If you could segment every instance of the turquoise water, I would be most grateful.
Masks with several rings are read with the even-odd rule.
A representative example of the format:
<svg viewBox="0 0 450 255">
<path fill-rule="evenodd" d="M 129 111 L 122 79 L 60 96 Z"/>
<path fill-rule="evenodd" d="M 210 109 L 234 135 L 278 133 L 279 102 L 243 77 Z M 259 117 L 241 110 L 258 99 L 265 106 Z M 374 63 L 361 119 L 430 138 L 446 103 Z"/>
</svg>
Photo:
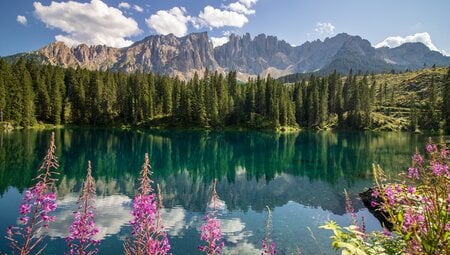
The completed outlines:
<svg viewBox="0 0 450 255">
<path fill-rule="evenodd" d="M 73 219 L 72 215 L 88 160 L 92 161 L 97 190 L 96 209 L 96 221 L 100 231 L 98 237 L 101 241 L 99 254 L 121 254 L 123 241 L 130 233 L 130 208 L 144 154 L 148 151 L 151 161 L 154 182 L 161 185 L 164 198 L 163 220 L 168 232 L 173 254 L 198 254 L 199 230 L 210 195 L 213 181 L 217 177 L 217 193 L 227 206 L 220 216 L 225 245 L 224 254 L 260 254 L 261 241 L 264 237 L 266 213 L 265 206 L 271 207 L 273 226 L 272 237 L 277 244 L 279 254 L 291 254 L 298 249 L 304 254 L 334 254 L 329 237 L 330 232 L 317 228 L 329 219 L 348 225 L 351 217 L 345 213 L 343 190 L 348 189 L 359 218 L 364 216 L 368 230 L 380 230 L 379 223 L 368 212 L 357 198 L 357 193 L 372 185 L 371 165 L 378 162 L 392 176 L 407 168 L 416 147 L 423 148 L 427 136 L 401 133 L 345 132 L 305 132 L 286 134 L 251 132 L 151 131 L 127 131 L 108 129 L 61 129 L 55 131 L 59 167 L 57 223 L 51 225 L 48 231 L 48 245 L 44 254 L 63 254 L 66 249 L 64 238 Z M 7 226 L 16 224 L 19 204 L 24 190 L 33 183 L 33 178 L 48 147 L 50 131 L 22 130 L 0 134 L 0 230 L 5 230 Z M 0 240 L 0 251 L 8 252 L 8 244 L 4 238 Z"/>
</svg>

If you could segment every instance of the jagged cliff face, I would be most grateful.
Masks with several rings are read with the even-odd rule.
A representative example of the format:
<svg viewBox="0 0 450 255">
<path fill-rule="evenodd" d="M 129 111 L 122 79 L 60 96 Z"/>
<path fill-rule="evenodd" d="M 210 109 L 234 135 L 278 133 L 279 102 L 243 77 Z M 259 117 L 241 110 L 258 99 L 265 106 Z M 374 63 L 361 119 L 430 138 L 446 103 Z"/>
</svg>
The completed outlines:
<svg viewBox="0 0 450 255">
<path fill-rule="evenodd" d="M 76 67 L 78 66 L 92 70 L 106 70 L 112 67 L 117 61 L 119 54 L 119 49 L 100 45 L 96 46 L 87 46 L 85 43 L 72 48 L 61 42 L 55 42 L 57 43 L 52 43 L 37 51 L 37 53 L 43 56 L 49 63 L 65 67 Z"/>
<path fill-rule="evenodd" d="M 149 72 L 149 71 L 174 75 L 178 75 L 185 78 L 193 76 L 194 72 L 200 72 L 206 69 L 215 70 L 219 69 L 219 66 L 215 60 L 213 54 L 213 47 L 206 33 L 198 33 L 179 38 L 173 35 L 161 36 L 151 36 L 126 48 L 120 49 L 120 57 L 112 69 L 130 72 Z"/>
<path fill-rule="evenodd" d="M 263 34 L 258 35 L 252 40 L 248 33 L 242 37 L 237 36 L 233 34 L 229 38 L 229 42 L 214 49 L 214 56 L 218 63 L 227 70 L 234 70 L 243 73 L 254 74 L 261 74 L 270 69 L 279 70 L 289 70 L 293 62 L 292 53 L 293 47 L 284 41 L 277 40 L 277 37 L 271 36 L 266 36 Z"/>
<path fill-rule="evenodd" d="M 92 70 L 106 70 L 108 69 L 129 72 L 153 72 L 179 76 L 184 79 L 192 77 L 195 72 L 202 72 L 207 68 L 210 70 L 222 70 L 214 59 L 212 43 L 209 40 L 206 32 L 204 33 L 198 33 L 179 38 L 173 35 L 161 36 L 150 36 L 128 47 L 119 49 L 105 46 L 88 46 L 83 44 L 72 48 L 67 46 L 61 42 L 53 43 L 35 52 L 45 59 L 49 63 L 65 67 L 76 67 L 78 66 Z"/>
<path fill-rule="evenodd" d="M 182 79 L 192 78 L 195 72 L 202 73 L 205 69 L 221 71 L 237 71 L 240 78 L 244 80 L 249 76 L 270 74 L 274 77 L 300 72 L 311 72 L 320 71 L 324 73 L 331 72 L 335 70 L 345 73 L 350 69 L 373 72 L 422 68 L 423 64 L 443 66 L 450 65 L 450 58 L 430 50 L 421 43 L 408 43 L 392 49 L 386 48 L 377 49 L 371 46 L 370 42 L 358 36 L 351 36 L 345 33 L 320 41 L 307 42 L 299 46 L 294 47 L 274 36 L 268 36 L 261 34 L 252 39 L 248 33 L 242 36 L 231 35 L 228 42 L 221 46 L 213 48 L 206 32 L 190 34 L 180 38 L 173 35 L 158 35 L 150 36 L 128 47 L 119 49 L 105 46 L 88 46 L 83 44 L 75 47 L 69 47 L 60 42 L 53 43 L 35 52 L 9 57 L 13 58 L 18 56 L 35 57 L 43 62 L 66 67 L 79 67 L 95 70 L 112 70 L 130 72 L 154 72 L 172 75 L 177 75 Z"/>
</svg>

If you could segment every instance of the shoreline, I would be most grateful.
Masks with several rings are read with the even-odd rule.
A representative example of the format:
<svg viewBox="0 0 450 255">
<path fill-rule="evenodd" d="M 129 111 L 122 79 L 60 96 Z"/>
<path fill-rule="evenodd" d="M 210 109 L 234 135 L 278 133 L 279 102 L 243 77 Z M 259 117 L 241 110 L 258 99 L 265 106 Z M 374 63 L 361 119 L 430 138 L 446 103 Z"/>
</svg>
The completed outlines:
<svg viewBox="0 0 450 255">
<path fill-rule="evenodd" d="M 105 129 L 128 130 L 143 131 L 147 130 L 152 131 L 193 131 L 216 132 L 243 132 L 250 131 L 266 133 L 276 133 L 285 134 L 306 131 L 311 131 L 315 132 L 320 131 L 328 131 L 332 132 L 337 131 L 353 132 L 368 131 L 376 133 L 393 132 L 397 132 L 415 134 L 444 135 L 450 135 L 450 134 L 446 134 L 441 130 L 437 132 L 429 131 L 410 131 L 398 129 L 399 130 L 381 130 L 377 128 L 369 129 L 335 128 L 329 128 L 319 129 L 303 127 L 289 126 L 282 126 L 275 128 L 253 128 L 238 126 L 231 126 L 218 128 L 208 127 L 200 127 L 190 126 L 186 127 L 176 126 L 157 126 L 135 125 L 127 125 L 123 124 L 119 125 L 87 125 L 65 124 L 59 124 L 59 125 L 44 123 L 26 127 L 18 126 L 14 126 L 8 122 L 0 122 L 0 131 L 6 132 L 16 130 L 47 130 L 73 128 L 96 128 Z"/>
</svg>

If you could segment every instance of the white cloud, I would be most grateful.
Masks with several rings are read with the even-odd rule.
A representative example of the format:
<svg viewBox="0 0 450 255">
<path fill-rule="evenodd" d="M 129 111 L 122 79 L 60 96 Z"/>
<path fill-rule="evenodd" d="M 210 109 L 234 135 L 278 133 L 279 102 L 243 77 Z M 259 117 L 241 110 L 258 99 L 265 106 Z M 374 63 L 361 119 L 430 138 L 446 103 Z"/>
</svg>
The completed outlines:
<svg viewBox="0 0 450 255">
<path fill-rule="evenodd" d="M 200 29 L 204 27 L 207 27 L 208 25 L 203 19 L 196 17 L 190 17 L 189 22 L 190 20 L 190 22 L 193 26 L 196 29 Z"/>
<path fill-rule="evenodd" d="M 226 36 L 224 37 L 211 37 L 210 39 L 212 43 L 214 48 L 222 45 L 228 42 L 229 38 Z"/>
<path fill-rule="evenodd" d="M 318 22 L 315 27 L 314 31 L 320 34 L 321 35 L 332 35 L 334 34 L 335 26 L 330 23 L 326 23 Z"/>
<path fill-rule="evenodd" d="M 264 254 L 262 250 L 256 247 L 255 246 L 255 245 L 246 241 L 247 242 L 240 242 L 235 246 L 231 247 L 229 246 L 223 247 L 223 249 L 221 252 L 224 254 Z"/>
<path fill-rule="evenodd" d="M 135 4 L 133 7 L 133 9 L 139 12 L 143 12 L 144 11 L 143 8 L 138 5 Z"/>
<path fill-rule="evenodd" d="M 101 197 L 96 197 L 95 202 L 95 219 L 96 225 L 99 229 L 99 232 L 94 239 L 101 240 L 108 236 L 109 236 L 119 233 L 122 226 L 127 225 L 132 218 L 129 205 L 133 202 L 129 197 L 122 195 L 111 195 L 113 196 Z M 56 237 L 65 238 L 68 234 L 68 230 L 74 219 L 73 213 L 76 209 L 76 201 L 79 199 L 77 194 L 72 193 L 65 196 L 62 200 L 58 200 L 58 209 L 55 214 L 57 221 L 49 225 L 48 234 L 51 237 Z"/>
<path fill-rule="evenodd" d="M 162 222 L 169 235 L 176 236 L 180 236 L 185 228 L 186 226 L 186 212 L 183 208 L 179 207 L 173 207 L 175 208 L 167 209 L 162 209 L 161 216 L 162 214 Z"/>
<path fill-rule="evenodd" d="M 144 19 L 148 27 L 154 29 L 157 33 L 165 35 L 172 33 L 176 36 L 184 36 L 187 32 L 187 24 L 191 17 L 186 16 L 186 11 L 184 7 L 175 7 L 169 10 L 160 10 L 155 14 L 151 15 L 148 19 Z"/>
<path fill-rule="evenodd" d="M 255 14 L 255 10 L 250 9 L 248 8 L 243 4 L 239 2 L 233 2 L 235 3 L 231 3 L 227 6 L 227 10 L 228 9 L 235 12 L 241 13 L 247 15 Z"/>
<path fill-rule="evenodd" d="M 386 47 L 392 48 L 397 47 L 405 43 L 412 42 L 418 42 L 422 43 L 430 49 L 430 50 L 437 51 L 445 55 L 446 55 L 446 52 L 442 50 L 439 50 L 433 43 L 430 36 L 427 32 L 422 32 L 424 33 L 418 33 L 404 37 L 398 36 L 392 36 L 387 38 L 381 42 L 375 45 L 375 48 Z"/>
<path fill-rule="evenodd" d="M 18 15 L 16 19 L 16 21 L 22 25 L 27 25 L 27 18 L 25 16 L 19 15 Z"/>
<path fill-rule="evenodd" d="M 245 223 L 244 223 L 238 218 L 233 218 L 231 219 L 224 219 L 220 220 L 221 230 L 224 237 L 228 242 L 235 243 L 235 244 L 240 242 L 244 240 L 248 237 L 253 235 L 251 231 L 245 230 Z"/>
<path fill-rule="evenodd" d="M 223 35 L 226 36 L 230 36 L 233 32 L 228 30 L 224 31 L 223 30 Z"/>
<path fill-rule="evenodd" d="M 119 3 L 118 7 L 121 8 L 126 9 L 130 9 L 131 7 L 132 6 L 128 3 L 126 2 L 123 2 Z"/>
<path fill-rule="evenodd" d="M 133 18 L 125 17 L 121 11 L 113 7 L 110 7 L 100 0 L 91 0 L 91 3 L 81 3 L 73 1 L 63 2 L 53 2 L 48 6 L 44 6 L 39 2 L 33 2 L 36 17 L 46 24 L 49 28 L 57 28 L 68 34 L 62 34 L 55 36 L 55 39 L 62 41 L 70 45 L 85 43 L 89 45 L 102 44 L 114 47 L 125 47 L 131 45 L 132 41 L 125 38 L 141 33 L 137 23 Z"/>
<path fill-rule="evenodd" d="M 203 11 L 200 12 L 199 17 L 205 21 L 209 26 L 218 28 L 219 27 L 230 26 L 237 27 L 241 27 L 248 22 L 247 17 L 243 14 L 231 11 L 216 9 L 211 6 L 206 6 Z"/>
<path fill-rule="evenodd" d="M 239 2 L 243 4 L 248 8 L 249 8 L 259 0 L 239 0 Z"/>
</svg>

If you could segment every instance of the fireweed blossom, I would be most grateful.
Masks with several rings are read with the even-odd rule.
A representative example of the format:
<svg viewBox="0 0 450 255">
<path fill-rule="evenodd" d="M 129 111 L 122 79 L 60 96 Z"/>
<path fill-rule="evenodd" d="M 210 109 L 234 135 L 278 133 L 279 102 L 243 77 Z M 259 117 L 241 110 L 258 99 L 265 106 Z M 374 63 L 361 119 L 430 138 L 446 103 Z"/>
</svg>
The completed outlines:
<svg viewBox="0 0 450 255">
<path fill-rule="evenodd" d="M 69 229 L 69 235 L 66 239 L 69 249 L 70 254 L 87 255 L 97 254 L 98 249 L 93 247 L 100 242 L 94 239 L 94 237 L 99 231 L 95 225 L 94 216 L 95 204 L 94 206 L 96 192 L 95 183 L 92 174 L 91 162 L 88 160 L 87 174 L 83 184 L 83 188 L 78 199 L 78 210 L 74 214 L 74 221 Z"/>
<path fill-rule="evenodd" d="M 276 243 L 271 239 L 270 235 L 272 228 L 272 217 L 270 208 L 267 205 L 266 207 L 268 212 L 266 224 L 265 236 L 263 240 L 262 241 L 262 251 L 263 249 L 262 255 L 275 255 L 276 253 Z"/>
<path fill-rule="evenodd" d="M 220 207 L 221 201 L 218 196 L 216 190 L 216 179 L 213 184 L 213 188 L 212 195 L 209 210 L 204 218 L 204 222 L 201 227 L 201 231 L 200 238 L 201 240 L 206 242 L 208 244 L 197 247 L 198 249 L 206 254 L 211 255 L 220 254 L 221 250 L 225 243 L 221 240 L 222 234 L 221 230 L 220 223 L 216 216 L 218 207 Z"/>
<path fill-rule="evenodd" d="M 56 210 L 57 206 L 56 201 L 56 189 L 54 185 L 56 179 L 52 176 L 59 174 L 56 171 L 59 166 L 55 152 L 55 136 L 52 132 L 49 148 L 41 166 L 38 170 L 38 175 L 34 180 L 38 182 L 32 187 L 27 189 L 19 209 L 19 219 L 20 225 L 16 227 L 8 226 L 6 238 L 10 241 L 10 245 L 14 253 L 19 253 L 22 255 L 31 254 L 41 254 L 44 250 L 46 246 L 41 243 L 44 236 L 42 233 L 43 229 L 47 229 L 50 223 L 55 221 L 55 216 L 51 216 L 51 213 Z"/>
<path fill-rule="evenodd" d="M 352 221 L 351 219 L 351 224 L 357 226 L 357 215 L 352 204 L 350 197 L 347 191 L 345 190 L 344 189 L 345 205 L 345 210 L 347 214 L 350 214 Z"/>
<path fill-rule="evenodd" d="M 380 210 L 387 215 L 389 220 L 393 225 L 393 231 L 397 237 L 402 238 L 406 245 L 404 252 L 408 254 L 450 254 L 450 239 L 448 238 L 450 234 L 450 212 L 449 208 L 450 200 L 450 175 L 449 170 L 450 160 L 445 144 L 438 146 L 430 141 L 425 147 L 426 155 L 422 157 L 417 151 L 413 157 L 413 166 L 408 169 L 407 178 L 400 184 L 393 184 L 385 183 L 384 179 L 384 175 L 380 167 L 374 168 L 378 192 L 372 196 L 381 198 Z"/>
<path fill-rule="evenodd" d="M 131 238 L 126 240 L 124 246 L 125 250 L 125 254 L 149 254 L 154 255 L 165 254 L 169 254 L 170 246 L 166 233 L 162 224 L 160 212 L 162 208 L 162 200 L 161 191 L 158 184 L 158 197 L 154 192 L 151 186 L 153 182 L 150 178 L 151 173 L 151 167 L 149 161 L 148 154 L 146 153 L 140 176 L 140 186 L 136 195 L 133 200 L 133 207 L 131 213 L 133 218 L 130 222 L 132 229 Z"/>
</svg>

